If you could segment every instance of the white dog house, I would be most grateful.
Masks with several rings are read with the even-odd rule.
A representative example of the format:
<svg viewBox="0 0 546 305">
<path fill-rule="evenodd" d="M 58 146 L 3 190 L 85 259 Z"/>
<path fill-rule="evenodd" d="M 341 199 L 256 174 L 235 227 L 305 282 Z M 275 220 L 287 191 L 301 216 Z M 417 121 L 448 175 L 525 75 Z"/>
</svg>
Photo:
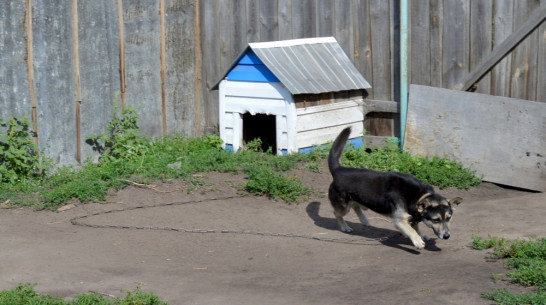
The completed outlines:
<svg viewBox="0 0 546 305">
<path fill-rule="evenodd" d="M 257 43 L 250 43 L 211 90 L 219 89 L 219 111 L 220 135 L 227 149 L 238 150 L 243 144 L 257 137 L 261 138 L 267 147 L 272 147 L 277 154 L 283 154 L 301 151 L 307 148 L 333 140 L 342 129 L 348 126 L 353 126 L 351 138 L 362 136 L 364 119 L 363 100 L 367 95 L 366 89 L 371 87 L 357 70 L 334 38 L 328 37 Z"/>
</svg>

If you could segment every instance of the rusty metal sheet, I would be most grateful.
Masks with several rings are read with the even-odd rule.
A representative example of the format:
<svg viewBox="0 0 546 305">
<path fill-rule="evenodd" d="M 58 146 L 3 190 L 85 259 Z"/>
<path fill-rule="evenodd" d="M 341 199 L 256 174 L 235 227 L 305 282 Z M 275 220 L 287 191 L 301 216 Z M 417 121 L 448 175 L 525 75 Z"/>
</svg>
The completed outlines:
<svg viewBox="0 0 546 305">
<path fill-rule="evenodd" d="M 457 160 L 474 170 L 486 181 L 533 190 L 546 191 L 546 103 L 537 102 L 415 85 L 411 85 L 410 89 L 404 149 L 412 154 L 431 157 L 436 156 Z"/>
</svg>

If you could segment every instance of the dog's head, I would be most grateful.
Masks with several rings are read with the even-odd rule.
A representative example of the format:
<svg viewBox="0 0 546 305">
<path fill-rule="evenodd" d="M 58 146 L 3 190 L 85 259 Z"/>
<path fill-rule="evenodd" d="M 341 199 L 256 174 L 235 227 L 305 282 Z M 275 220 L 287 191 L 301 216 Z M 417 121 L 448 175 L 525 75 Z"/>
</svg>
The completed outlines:
<svg viewBox="0 0 546 305">
<path fill-rule="evenodd" d="M 448 224 L 452 217 L 454 211 L 463 200 L 462 198 L 458 197 L 448 200 L 444 197 L 435 193 L 426 193 L 417 201 L 417 212 L 421 215 L 423 223 L 434 231 L 435 234 L 441 239 L 448 239 L 450 236 L 450 232 Z"/>
</svg>

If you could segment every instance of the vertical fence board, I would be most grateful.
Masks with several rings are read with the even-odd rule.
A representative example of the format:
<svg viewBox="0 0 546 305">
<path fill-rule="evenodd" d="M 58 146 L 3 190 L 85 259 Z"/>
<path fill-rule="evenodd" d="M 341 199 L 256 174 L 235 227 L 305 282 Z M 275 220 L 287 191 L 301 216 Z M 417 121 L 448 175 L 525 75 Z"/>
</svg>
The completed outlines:
<svg viewBox="0 0 546 305">
<path fill-rule="evenodd" d="M 292 24 L 292 0 L 278 0 L 278 8 L 279 36 L 279 40 L 291 39 L 293 37 Z"/>
<path fill-rule="evenodd" d="M 493 8 L 493 25 L 494 29 L 493 36 L 493 49 L 500 44 L 512 33 L 513 23 L 513 11 L 514 5 L 513 1 L 497 1 Z M 510 71 L 511 63 L 511 56 L 507 56 L 491 69 L 491 89 L 490 94 L 500 96 L 510 96 L 511 80 L 511 75 Z"/>
<path fill-rule="evenodd" d="M 293 39 L 315 37 L 317 32 L 316 19 L 316 2 L 313 0 L 292 0 L 292 23 Z"/>
<path fill-rule="evenodd" d="M 246 0 L 246 41 L 251 42 L 256 42 L 260 41 L 260 0 Z"/>
<path fill-rule="evenodd" d="M 411 53 L 408 59 L 410 59 L 410 78 L 413 84 L 430 85 L 430 80 L 431 58 L 430 49 L 431 45 L 430 40 L 430 18 L 427 17 L 430 15 L 430 2 L 427 0 L 417 0 L 411 2 L 410 9 L 410 41 L 411 45 L 410 47 Z"/>
<path fill-rule="evenodd" d="M 492 26 L 492 2 L 488 0 L 471 1 L 470 14 L 470 71 L 475 67 L 480 64 L 482 60 L 490 54 L 492 50 L 492 35 L 493 31 Z M 489 71 L 479 82 L 476 92 L 487 94 L 490 92 L 491 82 L 491 75 Z"/>
<path fill-rule="evenodd" d="M 277 0 L 260 0 L 260 7 L 260 41 L 271 41 L 278 40 L 279 34 L 278 16 L 276 11 L 278 4 Z"/>
<path fill-rule="evenodd" d="M 221 51 L 219 61 L 222 72 L 229 67 L 229 66 L 246 45 L 246 22 L 242 22 L 245 18 L 245 6 L 243 2 L 239 1 L 228 1 L 224 0 L 220 2 L 220 31 Z"/>
<path fill-rule="evenodd" d="M 537 69 L 538 73 L 537 78 L 537 94 L 536 101 L 546 102 L 546 23 L 544 23 L 538 27 L 538 58 Z M 546 6 L 546 0 L 541 0 L 541 6 Z"/>
<path fill-rule="evenodd" d="M 430 18 L 429 26 L 430 26 L 430 72 L 430 85 L 434 87 L 442 87 L 443 81 L 443 62 L 442 58 L 443 50 L 443 1 L 431 1 L 429 10 Z M 427 18 L 425 16 L 421 18 Z"/>
<path fill-rule="evenodd" d="M 384 1 L 372 0 L 370 4 L 372 51 L 373 72 L 372 81 L 375 86 L 372 86 L 374 99 L 387 100 L 392 100 L 391 85 L 391 69 L 390 22 L 389 1 Z"/>
<path fill-rule="evenodd" d="M 59 2 L 37 1 L 32 3 L 32 16 L 34 67 L 35 84 L 38 115 L 39 144 L 41 149 L 45 149 L 46 154 L 62 164 L 74 164 L 76 155 L 75 104 L 75 94 L 72 25 L 71 2 Z"/>
<path fill-rule="evenodd" d="M 112 118 L 113 110 L 113 101 L 120 91 L 119 62 L 119 33 L 117 15 L 117 6 L 116 2 L 108 0 L 98 1 L 78 1 L 78 26 L 79 56 L 81 91 L 81 127 L 82 161 L 88 157 L 97 158 L 98 154 L 93 151 L 93 147 L 84 142 L 88 135 L 106 132 L 106 127 Z M 118 105 L 122 102 L 118 99 Z"/>
<path fill-rule="evenodd" d="M 369 16 L 369 0 L 362 0 L 364 1 L 353 2 L 352 10 L 354 14 L 353 20 L 355 25 L 354 34 L 354 47 L 355 65 L 358 70 L 367 80 L 371 82 L 373 75 L 373 68 L 371 46 L 371 24 Z M 368 90 L 369 95 L 368 98 L 372 99 L 374 98 L 373 91 L 373 85 L 372 88 Z"/>
<path fill-rule="evenodd" d="M 317 35 L 320 37 L 325 37 L 334 36 L 335 30 L 335 22 L 337 21 L 337 17 L 335 15 L 336 11 L 334 7 L 337 3 L 333 1 L 325 0 L 317 0 L 317 15 L 319 16 L 317 19 Z"/>
<path fill-rule="evenodd" d="M 200 0 L 201 39 L 202 59 L 202 67 L 196 67 L 202 70 L 202 89 L 203 111 L 203 125 L 207 128 L 206 132 L 211 132 L 215 130 L 214 125 L 218 124 L 218 92 L 209 90 L 219 78 L 223 68 L 220 65 L 218 54 L 221 48 L 220 39 L 218 32 L 220 27 L 219 22 L 219 8 L 217 0 Z"/>
<path fill-rule="evenodd" d="M 194 0 L 165 0 L 165 29 L 166 51 L 165 91 L 166 97 L 167 133 L 172 134 L 174 133 L 186 136 L 197 137 L 196 120 L 197 115 L 196 111 L 195 90 L 191 89 L 195 87 L 196 69 L 195 61 L 196 55 L 196 37 L 194 19 L 195 13 L 195 4 Z"/>
<path fill-rule="evenodd" d="M 515 98 L 534 100 L 536 95 L 537 39 L 537 31 L 535 30 L 514 49 L 512 53 L 512 67 L 511 96 Z M 530 13 L 539 6 L 539 0 L 528 1 L 515 1 L 514 8 L 514 30 L 516 30 L 521 24 L 525 22 Z"/>
<path fill-rule="evenodd" d="M 465 75 L 470 72 L 468 55 L 469 53 L 469 2 L 462 0 L 451 0 L 444 2 L 443 15 L 444 22 L 443 27 L 443 70 L 444 72 L 443 87 L 450 89 L 458 89 L 463 85 L 459 83 Z"/>
<path fill-rule="evenodd" d="M 334 1 L 335 7 L 335 36 L 337 40 L 351 61 L 354 62 L 354 43 L 353 28 L 351 8 L 351 3 L 347 1 Z M 322 12 L 318 14 L 318 19 L 321 20 L 322 18 Z"/>
<path fill-rule="evenodd" d="M 26 67 L 26 60 L 27 53 L 25 27 L 25 5 L 24 1 L 1 1 L 0 7 L 0 45 L 0 119 L 7 119 L 10 114 L 16 117 L 28 116 L 29 122 L 31 119 L 31 109 L 29 92 L 28 73 Z"/>
<path fill-rule="evenodd" d="M 125 35 L 125 60 L 126 82 L 126 104 L 136 109 L 141 120 L 139 124 L 140 128 L 147 134 L 154 137 L 162 136 L 161 86 L 160 42 L 160 34 L 159 1 L 143 0 L 123 0 L 123 12 Z"/>
</svg>

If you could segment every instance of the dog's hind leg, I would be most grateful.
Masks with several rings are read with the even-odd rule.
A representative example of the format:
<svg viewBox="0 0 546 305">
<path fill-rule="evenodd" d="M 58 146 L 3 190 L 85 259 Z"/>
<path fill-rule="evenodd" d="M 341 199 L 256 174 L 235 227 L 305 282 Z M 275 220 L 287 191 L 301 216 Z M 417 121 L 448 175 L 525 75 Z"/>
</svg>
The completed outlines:
<svg viewBox="0 0 546 305">
<path fill-rule="evenodd" d="M 343 218 L 346 214 L 347 215 L 350 210 L 350 206 L 348 206 L 344 209 L 334 208 L 334 214 L 337 221 L 342 232 L 349 233 L 353 232 L 353 230 L 346 222 Z"/>
<path fill-rule="evenodd" d="M 369 226 L 369 222 L 366 216 L 363 214 L 362 209 L 358 203 L 353 203 L 353 208 L 355 212 L 358 216 L 362 224 L 366 226 Z"/>
</svg>

